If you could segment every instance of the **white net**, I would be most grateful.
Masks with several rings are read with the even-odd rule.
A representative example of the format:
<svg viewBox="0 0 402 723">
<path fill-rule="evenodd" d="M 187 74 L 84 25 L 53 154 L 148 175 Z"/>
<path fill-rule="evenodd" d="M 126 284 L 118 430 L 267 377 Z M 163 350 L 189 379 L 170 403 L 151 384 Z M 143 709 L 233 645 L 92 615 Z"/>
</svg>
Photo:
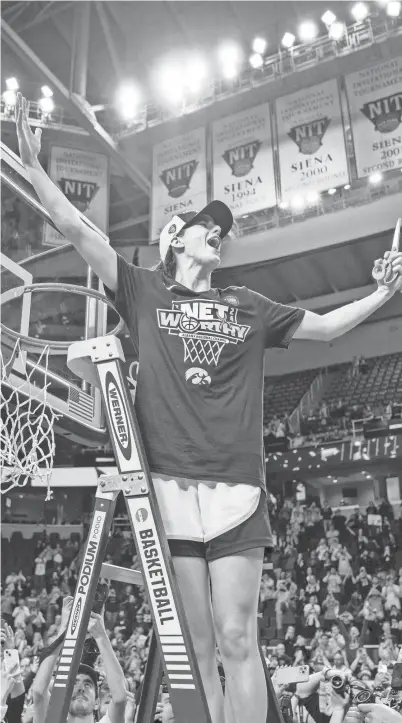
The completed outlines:
<svg viewBox="0 0 402 723">
<path fill-rule="evenodd" d="M 185 349 L 185 354 L 184 361 L 190 361 L 193 363 L 205 363 L 209 365 L 215 364 L 217 366 L 221 352 L 226 343 L 224 342 L 205 338 L 201 339 L 198 337 L 183 337 L 183 341 Z"/>
<path fill-rule="evenodd" d="M 6 363 L 0 350 L 1 380 L 0 405 L 1 412 L 0 457 L 1 492 L 3 494 L 15 487 L 23 487 L 31 478 L 38 477 L 45 479 L 48 487 L 47 500 L 50 496 L 50 483 L 55 449 L 54 426 L 57 416 L 47 402 L 47 389 L 49 385 L 47 379 L 48 359 L 50 347 L 44 348 L 37 360 L 29 369 L 22 361 L 20 343 L 18 339 L 10 358 Z M 38 374 L 35 378 L 35 385 L 31 381 L 40 366 L 45 370 L 43 387 L 38 389 Z M 9 378 L 17 358 L 21 361 L 18 368 L 17 383 L 14 387 Z"/>
</svg>

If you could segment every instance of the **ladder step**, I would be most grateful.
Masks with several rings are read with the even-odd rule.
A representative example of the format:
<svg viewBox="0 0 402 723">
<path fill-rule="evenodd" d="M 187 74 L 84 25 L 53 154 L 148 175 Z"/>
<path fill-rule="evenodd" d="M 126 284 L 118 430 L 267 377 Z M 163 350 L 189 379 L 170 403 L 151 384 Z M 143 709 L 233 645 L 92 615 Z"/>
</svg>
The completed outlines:
<svg viewBox="0 0 402 723">
<path fill-rule="evenodd" d="M 101 576 L 108 579 L 126 583 L 128 584 L 141 585 L 143 584 L 142 575 L 141 571 L 134 570 L 127 568 L 121 567 L 107 563 L 103 563 L 101 569 Z"/>
</svg>

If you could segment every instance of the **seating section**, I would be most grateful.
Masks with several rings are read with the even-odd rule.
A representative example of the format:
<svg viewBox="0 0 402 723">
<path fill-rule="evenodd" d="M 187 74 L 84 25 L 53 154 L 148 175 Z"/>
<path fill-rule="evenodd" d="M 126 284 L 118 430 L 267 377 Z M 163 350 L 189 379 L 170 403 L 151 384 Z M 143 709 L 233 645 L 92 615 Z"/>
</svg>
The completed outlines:
<svg viewBox="0 0 402 723">
<path fill-rule="evenodd" d="M 266 377 L 264 389 L 264 423 L 269 421 L 275 414 L 281 417 L 290 415 L 298 405 L 301 399 L 308 390 L 314 379 L 318 374 L 320 370 L 315 369 L 294 373 L 279 377 Z"/>
<path fill-rule="evenodd" d="M 339 372 L 333 383 L 324 396 L 323 401 L 329 404 L 335 403 L 340 399 L 347 401 L 348 405 L 374 405 L 378 403 L 385 404 L 394 402 L 399 404 L 402 400 L 402 352 L 388 355 L 367 359 L 363 368 L 354 377 L 351 372 L 351 364 L 346 364 L 339 367 Z"/>
</svg>

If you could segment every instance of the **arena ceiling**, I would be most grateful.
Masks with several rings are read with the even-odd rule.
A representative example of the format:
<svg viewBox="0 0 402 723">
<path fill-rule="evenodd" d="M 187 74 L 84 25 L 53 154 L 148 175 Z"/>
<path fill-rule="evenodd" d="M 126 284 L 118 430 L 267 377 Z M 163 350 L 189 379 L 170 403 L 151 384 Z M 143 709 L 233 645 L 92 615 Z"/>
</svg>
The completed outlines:
<svg viewBox="0 0 402 723">
<path fill-rule="evenodd" d="M 91 14 L 88 60 L 87 99 L 92 105 L 111 103 L 116 85 L 122 78 L 131 77 L 150 87 L 155 69 L 159 63 L 173 54 L 194 50 L 212 53 L 223 40 L 238 40 L 247 53 L 255 35 L 264 35 L 273 54 L 279 47 L 284 31 L 296 32 L 300 21 L 308 19 L 318 20 L 329 7 L 341 20 L 350 23 L 352 2 L 289 2 L 285 0 L 275 2 L 218 0 L 122 2 L 90 2 Z M 307 255 L 244 267 L 239 278 L 239 270 L 225 269 L 219 272 L 219 286 L 237 282 L 271 295 L 277 301 L 296 303 L 313 298 L 323 299 L 322 308 L 327 309 L 348 300 L 344 293 L 354 289 L 366 294 L 371 282 L 372 261 L 390 247 L 390 235 L 383 234 L 372 238 L 357 240 L 340 248 L 324 249 Z M 74 9 L 78 3 L 59 0 L 55 2 L 3 2 L 1 12 L 4 20 L 66 87 L 70 87 L 71 61 L 74 45 Z M 111 226 L 137 215 L 143 220 L 124 234 L 126 247 L 147 244 L 148 232 L 149 193 L 140 187 L 134 178 L 118 172 L 115 162 L 111 193 Z M 17 76 L 26 95 L 32 87 L 32 98 L 39 86 L 38 75 L 3 42 L 2 80 L 12 75 Z M 149 174 L 151 149 L 144 132 L 137 147 L 139 157 L 132 162 Z M 15 134 L 12 129 L 7 144 L 15 148 Z"/>
</svg>

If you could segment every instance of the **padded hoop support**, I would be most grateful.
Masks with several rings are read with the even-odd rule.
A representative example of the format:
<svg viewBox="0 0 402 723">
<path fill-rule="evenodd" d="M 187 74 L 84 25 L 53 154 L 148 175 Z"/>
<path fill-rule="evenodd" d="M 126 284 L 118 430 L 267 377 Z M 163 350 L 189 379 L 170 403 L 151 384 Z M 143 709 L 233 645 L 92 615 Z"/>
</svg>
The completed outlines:
<svg viewBox="0 0 402 723">
<path fill-rule="evenodd" d="M 108 361 L 115 359 L 125 360 L 123 349 L 120 340 L 116 337 L 112 335 L 105 336 L 72 343 L 69 347 L 67 355 L 67 365 L 72 372 L 77 376 L 95 386 L 100 387 L 99 381 L 95 366 L 95 362 Z"/>
</svg>

